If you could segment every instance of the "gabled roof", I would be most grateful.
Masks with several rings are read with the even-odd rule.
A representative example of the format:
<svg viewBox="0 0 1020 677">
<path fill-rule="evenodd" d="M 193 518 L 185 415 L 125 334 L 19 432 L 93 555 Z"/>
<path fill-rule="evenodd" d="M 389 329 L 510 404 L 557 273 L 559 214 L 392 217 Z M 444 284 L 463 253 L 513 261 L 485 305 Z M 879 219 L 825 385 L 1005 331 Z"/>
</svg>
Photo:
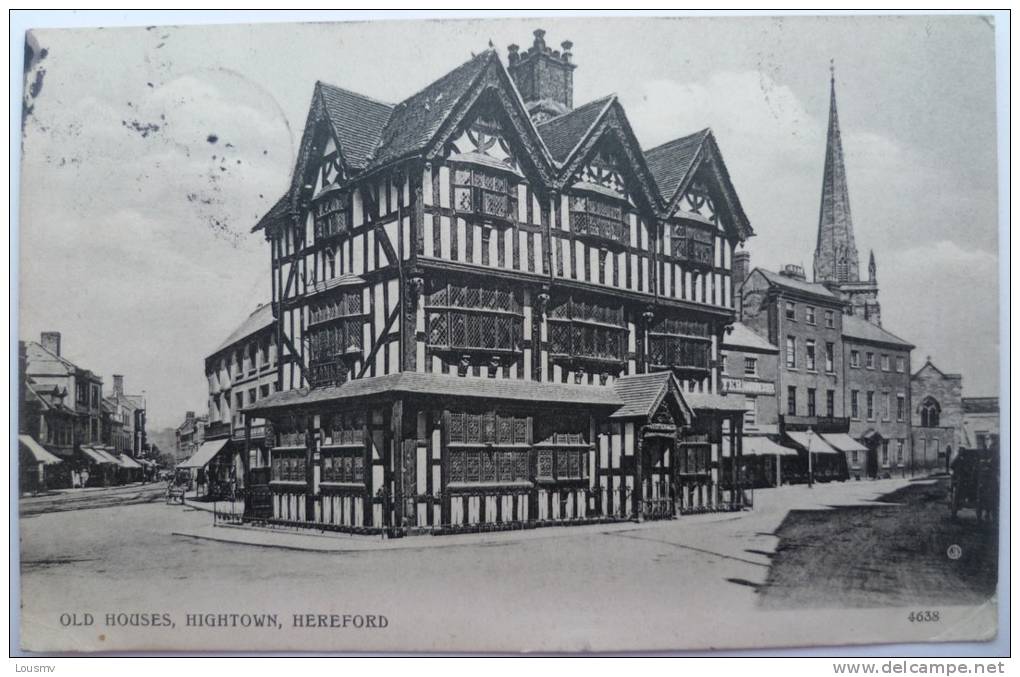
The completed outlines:
<svg viewBox="0 0 1020 677">
<path fill-rule="evenodd" d="M 723 349 L 749 349 L 760 352 L 779 353 L 779 348 L 768 341 L 742 322 L 733 323 L 732 331 L 724 335 L 723 340 Z"/>
<path fill-rule="evenodd" d="M 256 224 L 252 229 L 252 233 L 260 230 L 267 229 L 275 223 L 285 219 L 289 214 L 290 210 L 291 198 L 290 190 L 278 199 L 278 200 L 270 209 Z"/>
<path fill-rule="evenodd" d="M 51 352 L 36 342 L 26 342 L 26 356 L 27 360 L 26 373 L 34 375 L 60 376 L 73 375 L 79 368 L 73 363 L 66 359 Z"/>
<path fill-rule="evenodd" d="M 834 302 L 841 302 L 839 298 L 823 285 L 794 278 L 760 268 L 756 268 L 751 274 L 760 273 L 762 276 L 770 285 L 803 293 L 812 295 L 830 300 Z"/>
<path fill-rule="evenodd" d="M 1000 412 L 999 397 L 961 397 L 964 414 L 997 414 Z"/>
<path fill-rule="evenodd" d="M 686 177 L 705 139 L 710 133 L 710 129 L 706 128 L 693 134 L 675 139 L 653 148 L 645 152 L 646 160 L 664 200 L 669 202 L 674 194 Z"/>
<path fill-rule="evenodd" d="M 908 350 L 914 348 L 915 346 L 891 333 L 864 319 L 856 316 L 848 315 L 843 317 L 842 330 L 842 337 L 885 344 Z"/>
<path fill-rule="evenodd" d="M 555 161 L 563 162 L 586 136 L 601 116 L 617 98 L 614 94 L 593 101 L 583 105 L 569 112 L 538 124 L 537 128 Z"/>
<path fill-rule="evenodd" d="M 671 212 L 698 170 L 708 160 L 708 171 L 713 173 L 727 210 L 731 215 L 738 236 L 743 240 L 754 234 L 732 182 L 727 168 L 711 130 L 707 128 L 694 134 L 671 141 L 654 148 L 645 153 L 647 163 L 654 176 L 663 201 Z"/>
<path fill-rule="evenodd" d="M 354 92 L 321 82 L 317 82 L 316 86 L 340 146 L 340 151 L 347 165 L 354 169 L 363 169 L 368 163 L 368 159 L 379 144 L 383 130 L 389 120 L 394 107 L 390 104 L 384 103 Z"/>
<path fill-rule="evenodd" d="M 962 379 L 962 375 L 958 373 L 948 373 L 941 370 L 932 362 L 930 356 L 928 356 L 925 362 L 911 377 L 912 379 L 918 376 L 923 371 L 928 368 L 932 369 L 944 378 L 953 379 Z"/>
<path fill-rule="evenodd" d="M 639 417 L 646 418 L 654 415 L 662 401 L 672 391 L 681 409 L 687 417 L 694 417 L 693 411 L 686 401 L 674 374 L 670 371 L 661 371 L 648 373 L 623 376 L 614 381 L 613 387 L 623 406 L 611 414 L 611 418 L 626 418 Z"/>
<path fill-rule="evenodd" d="M 267 303 L 259 306 L 228 336 L 226 340 L 219 345 L 211 354 L 213 355 L 229 347 L 235 343 L 254 334 L 263 329 L 273 324 L 274 318 L 271 305 Z"/>
<path fill-rule="evenodd" d="M 370 166 L 377 167 L 424 149 L 438 132 L 455 106 L 492 61 L 500 62 L 494 50 L 486 50 L 453 70 L 395 106 L 386 124 L 381 131 L 379 146 L 372 156 Z"/>
</svg>

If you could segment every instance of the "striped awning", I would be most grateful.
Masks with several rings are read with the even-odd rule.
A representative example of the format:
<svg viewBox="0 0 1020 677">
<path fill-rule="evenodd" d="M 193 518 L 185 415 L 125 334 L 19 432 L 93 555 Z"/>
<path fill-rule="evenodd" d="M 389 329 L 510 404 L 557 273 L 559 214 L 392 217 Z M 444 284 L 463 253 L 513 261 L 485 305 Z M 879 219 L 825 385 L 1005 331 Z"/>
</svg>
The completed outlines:
<svg viewBox="0 0 1020 677">
<path fill-rule="evenodd" d="M 825 441 L 821 434 L 817 433 L 810 433 L 798 431 L 787 431 L 785 435 L 804 451 L 811 453 L 832 454 L 837 454 L 842 453 Z"/>
<path fill-rule="evenodd" d="M 37 463 L 50 464 L 62 463 L 61 459 L 51 453 L 29 435 L 18 435 L 19 447 L 23 448 L 30 453 Z"/>
</svg>

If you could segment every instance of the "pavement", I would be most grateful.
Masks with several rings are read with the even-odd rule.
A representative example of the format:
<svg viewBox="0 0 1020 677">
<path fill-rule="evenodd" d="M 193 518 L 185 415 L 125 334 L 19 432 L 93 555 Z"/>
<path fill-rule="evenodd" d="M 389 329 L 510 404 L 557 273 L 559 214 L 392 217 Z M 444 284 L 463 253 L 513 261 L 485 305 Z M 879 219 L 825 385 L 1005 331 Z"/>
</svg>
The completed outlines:
<svg viewBox="0 0 1020 677">
<path fill-rule="evenodd" d="M 754 511 L 687 516 L 673 520 L 387 540 L 343 535 L 313 535 L 211 526 L 212 516 L 191 506 L 169 506 L 161 502 L 43 514 L 19 521 L 21 646 L 36 650 L 112 651 L 138 649 L 337 651 L 600 651 L 702 649 L 924 640 L 937 631 L 944 640 L 973 631 L 974 621 L 954 617 L 951 607 L 941 607 L 945 621 L 936 629 L 906 622 L 902 609 L 775 610 L 763 608 L 760 590 L 767 582 L 780 541 L 778 533 L 791 510 L 825 511 L 837 505 L 875 505 L 876 499 L 908 483 L 901 479 L 756 491 Z M 306 627 L 296 622 L 306 614 L 378 614 L 389 619 L 385 631 Z M 279 625 L 269 629 L 193 626 L 194 617 L 222 613 L 274 613 Z M 167 613 L 172 627 L 115 627 L 102 625 L 107 613 Z M 61 627 L 61 613 L 93 614 L 95 626 Z"/>
</svg>

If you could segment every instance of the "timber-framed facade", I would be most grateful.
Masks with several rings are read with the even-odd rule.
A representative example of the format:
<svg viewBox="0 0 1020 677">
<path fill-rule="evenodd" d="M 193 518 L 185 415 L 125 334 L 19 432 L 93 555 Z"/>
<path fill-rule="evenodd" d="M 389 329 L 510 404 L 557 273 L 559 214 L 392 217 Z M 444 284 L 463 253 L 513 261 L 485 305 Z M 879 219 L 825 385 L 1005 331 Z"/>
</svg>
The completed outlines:
<svg viewBox="0 0 1020 677">
<path fill-rule="evenodd" d="M 740 507 L 740 492 L 720 489 L 722 436 L 739 455 L 744 401 L 719 394 L 722 340 L 734 320 L 733 249 L 753 233 L 709 129 L 643 152 L 615 95 L 572 109 L 572 79 L 570 42 L 554 52 L 537 30 L 534 45 L 522 53 L 511 45 L 509 71 L 489 49 L 399 104 L 391 105 L 317 82 L 290 188 L 257 226 L 270 246 L 279 390 L 244 411 L 265 420 L 271 479 L 246 506 L 248 517 L 358 533 L 472 530 L 619 519 L 671 517 L 679 513 Z"/>
</svg>

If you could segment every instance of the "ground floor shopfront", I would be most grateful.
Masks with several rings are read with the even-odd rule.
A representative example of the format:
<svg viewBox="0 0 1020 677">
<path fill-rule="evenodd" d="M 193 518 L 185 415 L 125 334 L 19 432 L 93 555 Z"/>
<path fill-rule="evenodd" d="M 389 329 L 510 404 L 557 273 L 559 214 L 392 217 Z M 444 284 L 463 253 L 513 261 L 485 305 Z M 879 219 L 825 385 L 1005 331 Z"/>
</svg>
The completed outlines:
<svg viewBox="0 0 1020 677">
<path fill-rule="evenodd" d="M 351 532 L 441 533 L 623 519 L 665 518 L 688 512 L 737 509 L 742 506 L 740 491 L 723 491 L 720 462 L 724 420 L 739 455 L 742 409 L 730 409 L 731 399 L 703 393 L 685 393 L 673 374 L 667 372 L 619 378 L 613 386 L 600 387 L 407 373 L 350 382 L 337 388 L 279 394 L 249 413 L 267 419 L 265 438 L 270 460 L 270 475 L 264 484 L 253 481 L 247 493 L 247 517 Z M 733 477 L 726 486 L 740 486 Z"/>
</svg>

